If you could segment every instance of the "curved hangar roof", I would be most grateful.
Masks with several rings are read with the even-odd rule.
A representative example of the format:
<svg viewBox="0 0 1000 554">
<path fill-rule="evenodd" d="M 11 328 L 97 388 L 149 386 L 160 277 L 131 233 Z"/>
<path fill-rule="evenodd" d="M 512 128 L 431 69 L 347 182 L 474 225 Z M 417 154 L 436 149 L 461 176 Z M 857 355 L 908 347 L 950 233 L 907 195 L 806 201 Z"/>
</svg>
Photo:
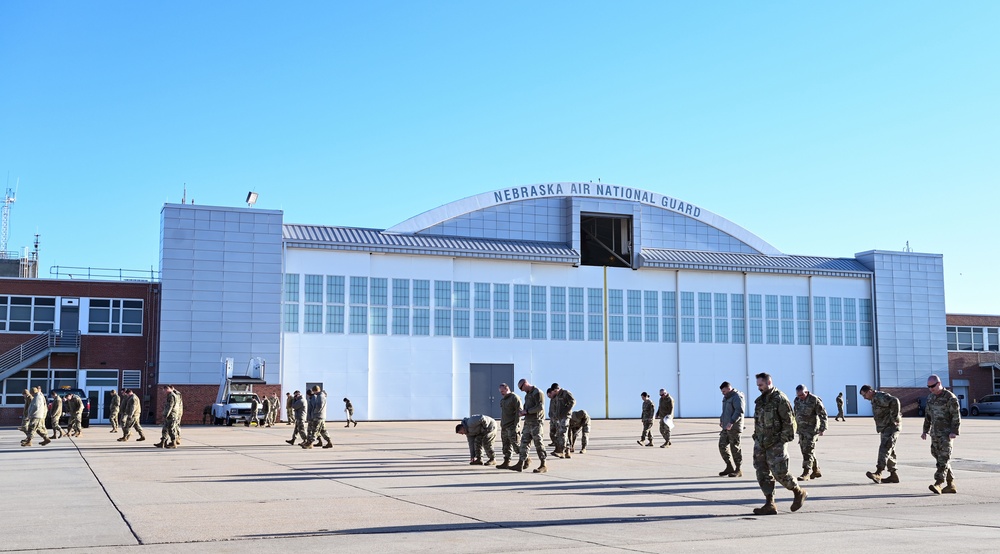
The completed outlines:
<svg viewBox="0 0 1000 554">
<path fill-rule="evenodd" d="M 290 247 L 503 259 L 561 263 L 579 262 L 578 241 L 573 239 L 574 223 L 581 213 L 604 213 L 636 216 L 638 220 L 635 231 L 641 266 L 652 267 L 857 276 L 870 275 L 871 271 L 854 258 L 833 258 L 785 255 L 759 237 L 732 222 L 698 206 L 647 190 L 597 183 L 549 183 L 507 188 L 471 196 L 422 213 L 385 230 L 331 226 L 285 224 L 283 230 L 284 243 Z"/>
</svg>

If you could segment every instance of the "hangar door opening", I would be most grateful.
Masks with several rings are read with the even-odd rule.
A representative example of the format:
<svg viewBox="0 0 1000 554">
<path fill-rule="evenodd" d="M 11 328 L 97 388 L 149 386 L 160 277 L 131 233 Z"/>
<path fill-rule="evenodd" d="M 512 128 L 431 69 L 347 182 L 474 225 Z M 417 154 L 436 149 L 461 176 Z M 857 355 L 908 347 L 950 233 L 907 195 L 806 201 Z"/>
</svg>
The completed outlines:
<svg viewBox="0 0 1000 554">
<path fill-rule="evenodd" d="M 591 266 L 623 267 L 627 268 L 632 267 L 633 241 L 633 233 L 632 216 L 598 214 L 582 214 L 580 228 L 581 264 Z"/>
<path fill-rule="evenodd" d="M 492 364 L 472 363 L 470 367 L 470 415 L 481 414 L 490 416 L 500 422 L 500 401 L 502 397 L 499 392 L 498 388 L 501 383 L 507 383 L 513 391 L 517 391 L 514 379 L 514 364 Z"/>
</svg>

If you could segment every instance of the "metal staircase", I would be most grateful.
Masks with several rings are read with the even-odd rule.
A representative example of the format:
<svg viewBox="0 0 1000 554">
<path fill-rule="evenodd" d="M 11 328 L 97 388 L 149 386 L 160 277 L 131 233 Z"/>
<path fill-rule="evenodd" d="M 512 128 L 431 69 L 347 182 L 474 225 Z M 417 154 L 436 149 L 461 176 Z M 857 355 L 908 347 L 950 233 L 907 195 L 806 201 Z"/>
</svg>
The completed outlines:
<svg viewBox="0 0 1000 554">
<path fill-rule="evenodd" d="M 0 355 L 0 381 L 28 367 L 49 355 L 55 353 L 80 353 L 80 332 L 75 330 L 51 330 L 35 336 L 21 344 Z"/>
</svg>

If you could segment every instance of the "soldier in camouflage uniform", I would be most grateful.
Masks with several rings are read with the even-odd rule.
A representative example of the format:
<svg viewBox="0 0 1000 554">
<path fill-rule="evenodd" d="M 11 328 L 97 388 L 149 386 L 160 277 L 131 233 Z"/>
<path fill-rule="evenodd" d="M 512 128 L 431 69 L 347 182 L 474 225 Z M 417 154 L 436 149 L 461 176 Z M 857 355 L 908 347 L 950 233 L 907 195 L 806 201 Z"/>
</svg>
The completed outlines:
<svg viewBox="0 0 1000 554">
<path fill-rule="evenodd" d="M 309 441 L 305 431 L 306 400 L 301 396 L 301 392 L 296 390 L 291 398 L 291 408 L 288 414 L 288 419 L 294 423 L 292 438 L 286 441 L 289 445 L 294 445 L 296 437 L 300 437 L 303 445 Z"/>
<path fill-rule="evenodd" d="M 286 425 L 292 425 L 294 416 L 293 404 L 295 400 L 291 393 L 286 393 L 285 403 L 286 413 Z"/>
<path fill-rule="evenodd" d="M 118 442 L 127 442 L 131 435 L 131 429 L 134 428 L 139 435 L 137 442 L 146 440 L 140 423 L 141 411 L 141 402 L 137 395 L 130 389 L 126 389 L 123 409 L 125 422 L 122 426 L 123 436 L 117 439 Z"/>
<path fill-rule="evenodd" d="M 117 393 L 117 391 L 113 389 L 110 393 L 110 410 L 109 415 L 111 426 L 110 433 L 116 433 L 119 428 L 119 416 L 121 399 Z"/>
<path fill-rule="evenodd" d="M 254 394 L 251 401 L 250 412 L 250 418 L 247 420 L 246 425 L 247 426 L 255 425 L 259 427 L 259 422 L 260 402 L 259 398 Z"/>
<path fill-rule="evenodd" d="M 826 429 L 828 416 L 822 401 L 818 396 L 811 394 L 805 385 L 801 384 L 796 387 L 796 397 L 794 401 L 794 411 L 800 448 L 803 458 L 803 473 L 796 480 L 803 481 L 822 477 L 815 454 L 815 449 L 819 436 L 823 436 Z"/>
<path fill-rule="evenodd" d="M 569 452 L 573 453 L 578 435 L 581 439 L 581 446 L 580 453 L 585 453 L 589 441 L 590 425 L 591 419 L 588 413 L 584 410 L 579 410 L 572 412 L 569 421 Z"/>
<path fill-rule="evenodd" d="M 270 410 L 268 418 L 268 427 L 275 425 L 277 420 L 280 408 L 280 400 L 277 393 L 272 393 L 271 398 L 270 406 Z"/>
<path fill-rule="evenodd" d="M 163 387 L 163 390 L 166 396 L 162 415 L 163 417 L 163 423 L 161 431 L 161 440 L 153 446 L 160 448 L 175 448 L 177 421 L 179 417 L 179 396 L 170 384 Z"/>
<path fill-rule="evenodd" d="M 490 466 L 495 465 L 495 454 L 493 445 L 497 432 L 497 422 L 489 416 L 476 414 L 464 419 L 456 427 L 456 433 L 467 436 L 470 453 L 470 465 L 481 465 Z M 488 458 L 484 463 L 481 457 L 484 450 Z"/>
<path fill-rule="evenodd" d="M 79 437 L 82 431 L 82 414 L 84 406 L 82 400 L 76 395 L 68 394 L 64 405 L 65 411 L 69 414 L 68 431 L 68 435 Z"/>
<path fill-rule="evenodd" d="M 950 463 L 954 440 L 959 434 L 961 419 L 959 402 L 955 394 L 945 389 L 938 375 L 932 374 L 926 382 L 932 393 L 927 396 L 923 429 L 921 437 L 925 441 L 930 434 L 931 439 L 931 454 L 936 460 L 935 483 L 929 486 L 930 490 L 936 494 L 957 492 L 954 483 L 954 478 Z"/>
<path fill-rule="evenodd" d="M 657 411 L 655 416 L 659 421 L 659 431 L 665 442 L 659 447 L 664 448 L 671 446 L 670 437 L 671 429 L 662 419 L 673 415 L 674 406 L 673 405 L 673 400 L 665 389 L 659 389 L 660 399 Z"/>
<path fill-rule="evenodd" d="M 844 414 L 844 403 L 843 392 L 840 392 L 836 398 L 836 403 L 838 411 L 835 421 L 846 421 Z"/>
<path fill-rule="evenodd" d="M 555 423 L 555 417 L 556 401 L 553 399 L 554 395 L 554 390 L 550 387 L 545 394 L 549 401 L 549 406 L 547 416 L 549 423 L 548 435 L 549 439 L 548 447 L 555 447 L 557 441 L 556 440 L 557 425 Z"/>
<path fill-rule="evenodd" d="M 777 511 L 774 501 L 775 480 L 794 493 L 794 499 L 790 508 L 793 512 L 800 509 L 808 495 L 788 473 L 789 458 L 787 453 L 786 444 L 795 438 L 795 425 L 792 406 L 786 395 L 774 387 L 770 375 L 765 372 L 756 375 L 758 389 L 762 394 L 755 400 L 754 431 L 754 466 L 759 485 L 766 498 L 765 505 L 752 511 L 756 515 L 775 515 Z"/>
<path fill-rule="evenodd" d="M 643 402 L 641 414 L 641 420 L 643 427 L 642 434 L 637 442 L 641 447 L 646 440 L 645 446 L 649 447 L 653 446 L 651 428 L 654 415 L 654 406 L 649 397 L 648 393 L 644 391 L 641 396 Z"/>
<path fill-rule="evenodd" d="M 504 460 L 497 468 L 502 469 L 509 469 L 511 459 L 520 442 L 521 423 L 520 414 L 522 407 L 522 402 L 520 396 L 512 392 L 506 382 L 499 385 L 499 391 L 502 396 L 500 403 L 501 415 L 500 430 Z"/>
<path fill-rule="evenodd" d="M 307 413 L 308 427 L 307 440 L 302 447 L 308 449 L 314 446 L 321 447 L 325 449 L 332 448 L 332 442 L 325 428 L 327 401 L 327 393 L 317 385 L 314 385 L 311 390 L 312 394 L 308 401 L 308 415 Z M 325 445 L 322 439 L 327 440 Z"/>
<path fill-rule="evenodd" d="M 520 444 L 519 461 L 509 469 L 516 471 L 522 471 L 528 467 L 529 460 L 528 455 L 528 447 L 533 441 L 540 461 L 540 466 L 532 472 L 537 473 L 546 473 L 547 469 L 545 464 L 546 454 L 541 437 L 541 426 L 544 420 L 545 407 L 543 394 L 538 388 L 533 386 L 525 378 L 518 381 L 518 388 L 526 394 L 523 408 L 520 413 L 524 418 L 524 426 Z"/>
<path fill-rule="evenodd" d="M 62 416 L 63 410 L 63 402 L 61 397 L 56 393 L 52 391 L 52 402 L 50 412 L 51 425 L 53 432 L 52 440 L 59 438 L 64 434 L 59 421 Z"/>
<path fill-rule="evenodd" d="M 343 400 L 345 404 L 344 413 L 345 411 L 346 421 L 345 428 L 350 426 L 352 423 L 356 428 L 357 424 L 357 421 L 353 419 L 354 411 L 353 405 L 349 399 L 345 397 Z"/>
<path fill-rule="evenodd" d="M 555 419 L 549 424 L 556 428 L 555 435 L 555 450 L 552 454 L 559 458 L 571 458 L 568 443 L 569 419 L 575 406 L 575 399 L 569 391 L 561 388 L 558 383 L 552 383 L 553 398 L 552 403 L 555 407 L 554 414 Z"/>
<path fill-rule="evenodd" d="M 21 446 L 32 446 L 32 437 L 36 434 L 44 439 L 39 445 L 44 446 L 51 442 L 47 434 L 47 430 L 45 426 L 45 422 L 48 412 L 48 408 L 45 395 L 41 391 L 40 387 L 37 386 L 28 391 L 31 401 L 25 414 L 25 429 L 26 439 L 21 441 Z"/>
<path fill-rule="evenodd" d="M 264 394 L 261 403 L 261 410 L 263 414 L 263 421 L 261 425 L 263 427 L 269 426 L 268 423 L 271 411 L 271 402 L 270 397 Z"/>
<path fill-rule="evenodd" d="M 861 387 L 860 392 L 861 396 L 871 402 L 877 432 L 881 435 L 879 451 L 875 472 L 866 472 L 867 476 L 876 483 L 900 483 L 896 470 L 896 456 L 895 447 L 900 430 L 901 421 L 899 400 L 887 393 L 876 390 L 866 384 Z M 889 475 L 883 478 L 881 474 L 883 470 L 889 470 Z"/>
<path fill-rule="evenodd" d="M 720 417 L 720 428 L 719 451 L 726 465 L 725 469 L 718 476 L 742 477 L 741 467 L 742 463 L 741 436 L 744 426 L 745 399 L 743 393 L 733 388 L 727 380 L 720 385 L 720 390 L 723 396 L 722 407 L 722 413 Z"/>
</svg>

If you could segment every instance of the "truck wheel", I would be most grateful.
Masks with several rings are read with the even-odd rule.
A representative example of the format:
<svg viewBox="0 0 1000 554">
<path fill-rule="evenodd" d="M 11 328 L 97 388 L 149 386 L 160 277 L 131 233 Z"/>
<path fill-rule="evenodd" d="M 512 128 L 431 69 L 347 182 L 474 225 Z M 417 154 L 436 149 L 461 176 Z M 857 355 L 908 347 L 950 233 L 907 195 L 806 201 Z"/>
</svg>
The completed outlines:
<svg viewBox="0 0 1000 554">
<path fill-rule="evenodd" d="M 973 416 L 978 416 L 980 412 L 979 411 L 978 407 L 972 407 L 970 411 L 970 414 Z"/>
<path fill-rule="evenodd" d="M 235 421 L 231 418 L 229 418 L 228 420 L 227 418 L 226 425 L 229 426 L 233 426 L 234 422 Z"/>
</svg>

